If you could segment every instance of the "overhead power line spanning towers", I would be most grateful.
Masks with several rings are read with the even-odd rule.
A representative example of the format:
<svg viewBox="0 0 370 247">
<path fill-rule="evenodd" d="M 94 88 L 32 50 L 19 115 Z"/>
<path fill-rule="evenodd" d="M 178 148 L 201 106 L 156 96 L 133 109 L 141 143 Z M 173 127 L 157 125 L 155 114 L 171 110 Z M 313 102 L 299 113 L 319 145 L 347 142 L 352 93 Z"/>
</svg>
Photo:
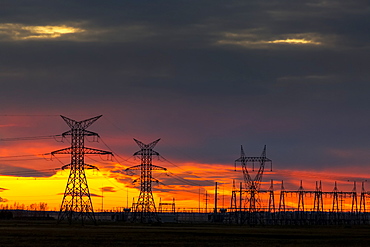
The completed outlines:
<svg viewBox="0 0 370 247">
<path fill-rule="evenodd" d="M 60 222 L 66 218 L 70 224 L 74 221 L 81 220 L 82 225 L 86 219 L 92 220 L 91 221 L 96 224 L 96 221 L 85 172 L 85 169 L 97 169 L 97 167 L 85 163 L 84 156 L 87 154 L 114 155 L 111 152 L 90 148 L 84 146 L 85 136 L 91 136 L 100 137 L 97 133 L 85 130 L 103 115 L 98 116 L 81 121 L 76 121 L 61 115 L 63 119 L 72 130 L 62 133 L 62 137 L 71 136 L 71 147 L 58 150 L 51 152 L 52 155 L 61 154 L 71 154 L 71 163 L 62 167 L 62 169 L 69 168 L 70 172 L 57 221 Z"/>
<path fill-rule="evenodd" d="M 153 170 L 166 170 L 166 168 L 156 166 L 152 164 L 152 155 L 159 156 L 160 154 L 153 149 L 160 140 L 160 138 L 148 144 L 145 144 L 135 139 L 134 140 L 140 148 L 140 150 L 134 153 L 134 156 L 140 156 L 141 164 L 139 165 L 128 168 L 125 170 L 140 170 L 140 193 L 137 202 L 133 207 L 134 211 L 134 220 L 138 221 L 145 222 L 157 221 L 157 213 L 153 196 L 152 191 L 152 181 L 158 181 L 153 178 L 152 173 Z"/>
</svg>

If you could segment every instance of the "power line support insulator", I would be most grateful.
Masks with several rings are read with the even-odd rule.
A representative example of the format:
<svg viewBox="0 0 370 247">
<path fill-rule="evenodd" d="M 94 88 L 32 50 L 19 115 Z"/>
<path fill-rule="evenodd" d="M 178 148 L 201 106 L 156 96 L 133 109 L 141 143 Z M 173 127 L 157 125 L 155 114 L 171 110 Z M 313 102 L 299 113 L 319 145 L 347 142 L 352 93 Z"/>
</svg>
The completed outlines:
<svg viewBox="0 0 370 247">
<path fill-rule="evenodd" d="M 97 169 L 97 167 L 91 165 L 85 164 L 84 159 L 85 154 L 114 155 L 110 152 L 96 149 L 88 148 L 84 146 L 85 136 L 97 136 L 99 134 L 85 130 L 103 115 L 80 121 L 76 121 L 63 116 L 61 116 L 63 119 L 72 130 L 62 133 L 62 137 L 71 136 L 71 147 L 50 152 L 52 155 L 61 154 L 71 154 L 71 163 L 62 167 L 64 168 L 62 169 L 69 168 L 70 172 L 58 217 L 58 223 L 66 219 L 67 219 L 70 225 L 75 221 L 81 221 L 83 225 L 86 219 L 87 219 L 96 224 L 96 221 L 93 208 L 86 176 L 85 173 L 85 169 L 90 169 L 92 168 Z"/>
</svg>

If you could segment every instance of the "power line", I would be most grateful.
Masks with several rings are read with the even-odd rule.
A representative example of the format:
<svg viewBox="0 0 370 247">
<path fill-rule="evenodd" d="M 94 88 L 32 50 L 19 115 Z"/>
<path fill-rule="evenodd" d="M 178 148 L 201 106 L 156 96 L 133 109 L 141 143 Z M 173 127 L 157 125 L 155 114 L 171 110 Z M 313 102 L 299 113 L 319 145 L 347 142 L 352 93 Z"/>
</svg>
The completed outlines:
<svg viewBox="0 0 370 247">
<path fill-rule="evenodd" d="M 172 174 L 168 174 L 166 175 L 170 176 L 180 182 L 184 183 L 188 185 L 195 186 L 200 186 L 199 184 L 193 183 L 186 180 L 178 176 L 171 173 Z"/>
<path fill-rule="evenodd" d="M 130 158 L 125 159 L 123 158 L 115 152 L 107 145 L 101 137 L 99 137 L 99 139 L 108 149 L 110 151 L 115 155 L 113 155 L 113 159 L 115 159 L 118 164 L 122 165 L 118 160 L 116 157 L 120 158 L 123 162 L 128 162 L 132 163 L 134 162 L 130 162 L 129 159 L 133 158 L 133 156 L 128 157 Z"/>
<path fill-rule="evenodd" d="M 104 119 L 108 122 L 113 126 L 119 130 L 124 133 L 128 133 L 126 132 L 115 124 L 114 122 L 109 119 L 105 116 L 102 118 Z"/>
<path fill-rule="evenodd" d="M 189 172 L 186 170 L 185 170 L 179 166 L 170 161 L 161 155 L 160 154 L 160 158 L 161 158 L 165 161 L 174 166 L 187 173 Z M 193 176 L 200 179 L 204 179 L 196 175 L 192 174 L 191 175 Z"/>
<path fill-rule="evenodd" d="M 179 180 L 177 181 L 183 182 L 189 185 L 194 186 L 201 186 L 201 185 L 197 183 L 186 179 L 179 176 L 180 175 L 175 175 L 174 173 L 170 172 L 168 172 L 168 176 L 174 177 L 172 178 Z M 213 183 L 212 184 L 213 186 Z"/>
<path fill-rule="evenodd" d="M 115 187 L 121 190 L 124 190 L 124 188 L 122 188 L 116 185 L 110 180 L 108 180 L 110 179 L 105 176 L 107 175 L 105 175 L 100 171 L 98 169 L 98 173 L 99 171 L 103 177 L 107 180 Z"/>
</svg>

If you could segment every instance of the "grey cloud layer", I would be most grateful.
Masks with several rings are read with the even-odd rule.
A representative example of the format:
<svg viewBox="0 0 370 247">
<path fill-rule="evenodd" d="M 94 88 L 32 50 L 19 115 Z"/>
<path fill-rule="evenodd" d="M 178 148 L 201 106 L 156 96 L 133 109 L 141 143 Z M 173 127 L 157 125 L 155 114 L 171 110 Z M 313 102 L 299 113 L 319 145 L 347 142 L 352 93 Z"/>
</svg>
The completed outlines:
<svg viewBox="0 0 370 247">
<path fill-rule="evenodd" d="M 172 142 L 163 150 L 173 151 L 170 146 L 185 139 L 182 150 L 201 162 L 233 163 L 232 156 L 237 156 L 240 143 L 258 150 L 264 143 L 271 147 L 271 158 L 288 167 L 349 165 L 352 161 L 327 154 L 329 148 L 351 150 L 357 152 L 359 148 L 369 147 L 367 131 L 370 122 L 367 117 L 369 101 L 369 44 L 370 10 L 367 1 L 239 1 L 88 1 L 38 1 L 2 1 L 0 9 L 0 24 L 17 24 L 18 30 L 0 29 L 0 82 L 2 86 L 0 93 L 1 104 L 20 111 L 62 111 L 101 110 L 116 115 L 115 121 L 132 133 L 166 138 Z M 14 40 L 15 35 L 46 35 L 34 27 L 48 26 L 56 32 L 61 25 L 80 29 L 85 31 L 23 40 Z M 363 157 L 353 161 L 365 164 L 367 159 Z"/>
</svg>

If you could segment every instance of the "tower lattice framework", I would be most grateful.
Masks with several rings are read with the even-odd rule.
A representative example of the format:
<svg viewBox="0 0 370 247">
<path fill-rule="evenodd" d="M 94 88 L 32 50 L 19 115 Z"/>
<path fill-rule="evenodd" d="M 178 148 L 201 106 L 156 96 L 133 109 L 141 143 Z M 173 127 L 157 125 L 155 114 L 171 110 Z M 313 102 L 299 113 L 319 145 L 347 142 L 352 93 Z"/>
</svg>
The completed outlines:
<svg viewBox="0 0 370 247">
<path fill-rule="evenodd" d="M 88 185 L 86 176 L 85 169 L 97 169 L 97 167 L 85 163 L 84 158 L 85 154 L 113 155 L 111 152 L 90 148 L 84 146 L 85 138 L 87 136 L 99 137 L 98 134 L 87 130 L 85 130 L 103 115 L 98 116 L 81 121 L 76 121 L 61 115 L 63 119 L 71 129 L 61 135 L 64 137 L 71 136 L 71 147 L 58 150 L 51 152 L 52 155 L 61 154 L 71 154 L 71 163 L 62 167 L 62 169 L 70 168 L 70 172 L 58 217 L 58 223 L 67 218 L 70 224 L 74 221 L 81 220 L 82 225 L 86 219 L 90 220 L 96 224 L 96 221 Z"/>
<path fill-rule="evenodd" d="M 157 180 L 153 178 L 152 173 L 153 170 L 167 170 L 165 168 L 158 166 L 152 164 L 152 157 L 161 155 L 157 152 L 153 150 L 153 149 L 160 140 L 160 138 L 148 144 L 144 144 L 144 143 L 135 139 L 134 140 L 140 148 L 140 150 L 134 153 L 134 156 L 139 156 L 142 164 L 128 168 L 126 170 L 140 170 L 140 193 L 137 202 L 134 206 L 134 219 L 142 222 L 146 222 L 157 221 L 157 213 L 153 195 L 152 192 L 152 182 Z"/>
<path fill-rule="evenodd" d="M 246 157 L 242 145 L 241 147 L 241 156 L 235 162 L 235 167 L 237 163 L 241 164 L 244 177 L 244 187 L 246 192 L 245 205 L 249 212 L 254 212 L 258 211 L 260 202 L 258 197 L 259 193 L 265 166 L 266 162 L 272 163 L 272 161 L 266 157 L 266 144 L 260 157 Z M 254 168 L 254 163 L 259 163 L 259 169 L 255 177 L 253 179 L 248 171 L 247 165 L 252 163 Z"/>
</svg>

